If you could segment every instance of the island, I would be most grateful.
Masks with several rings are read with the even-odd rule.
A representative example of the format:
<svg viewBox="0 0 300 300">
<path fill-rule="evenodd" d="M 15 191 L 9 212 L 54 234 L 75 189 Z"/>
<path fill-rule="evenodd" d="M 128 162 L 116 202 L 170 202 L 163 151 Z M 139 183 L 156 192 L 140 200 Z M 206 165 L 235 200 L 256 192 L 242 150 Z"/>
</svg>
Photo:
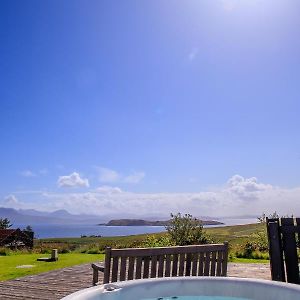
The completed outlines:
<svg viewBox="0 0 300 300">
<path fill-rule="evenodd" d="M 138 219 L 113 219 L 115 220 L 111 220 L 107 223 L 99 224 L 97 225 L 106 226 L 167 226 L 170 222 L 170 220 L 162 221 L 153 221 Z M 210 220 L 204 220 L 202 221 L 201 221 L 203 225 L 207 226 L 208 225 L 223 225 L 224 223 L 218 221 Z"/>
</svg>

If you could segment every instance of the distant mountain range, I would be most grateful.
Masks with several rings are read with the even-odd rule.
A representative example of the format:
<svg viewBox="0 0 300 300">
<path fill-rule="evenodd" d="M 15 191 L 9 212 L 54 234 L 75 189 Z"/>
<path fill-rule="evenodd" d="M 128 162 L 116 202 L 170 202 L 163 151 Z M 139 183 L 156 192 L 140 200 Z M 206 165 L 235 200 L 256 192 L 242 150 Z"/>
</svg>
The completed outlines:
<svg viewBox="0 0 300 300">
<path fill-rule="evenodd" d="M 107 219 L 102 219 L 98 216 L 80 214 L 82 215 L 74 215 L 65 210 L 58 210 L 51 212 L 47 212 L 39 211 L 32 209 L 25 210 L 21 209 L 17 210 L 12 208 L 6 208 L 0 207 L 0 218 L 8 218 L 12 224 L 20 225 L 19 224 L 25 225 L 46 224 L 96 224 L 100 221 Z"/>
<path fill-rule="evenodd" d="M 33 209 L 21 209 L 17 210 L 12 208 L 8 208 L 0 207 L 0 218 L 8 218 L 11 222 L 13 224 L 17 226 L 22 225 L 51 224 L 78 224 L 95 225 L 99 224 L 111 226 L 122 226 L 116 224 L 127 224 L 127 226 L 158 226 L 169 220 L 169 217 L 164 215 L 137 215 L 125 213 L 118 213 L 106 215 L 97 215 L 77 214 L 79 215 L 72 214 L 67 211 L 62 209 L 51 212 L 40 211 Z M 198 216 L 197 218 L 203 221 L 205 225 L 213 225 L 224 224 L 218 221 L 222 218 L 215 218 L 207 216 Z M 246 218 L 256 218 L 256 216 L 234 216 L 228 217 L 225 219 Z M 160 221 L 154 221 L 156 220 L 162 220 Z M 210 221 L 215 220 L 217 221 Z"/>
</svg>

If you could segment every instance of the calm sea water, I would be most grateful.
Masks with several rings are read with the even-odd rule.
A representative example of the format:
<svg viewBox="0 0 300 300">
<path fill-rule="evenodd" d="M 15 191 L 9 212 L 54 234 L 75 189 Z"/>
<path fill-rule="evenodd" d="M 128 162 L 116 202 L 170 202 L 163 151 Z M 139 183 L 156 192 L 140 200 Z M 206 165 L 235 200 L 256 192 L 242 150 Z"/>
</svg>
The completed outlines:
<svg viewBox="0 0 300 300">
<path fill-rule="evenodd" d="M 82 235 L 90 236 L 90 235 L 113 236 L 123 236 L 140 234 L 161 232 L 165 231 L 165 227 L 161 226 L 101 226 L 93 224 L 92 225 L 72 224 L 64 225 L 42 224 L 37 225 L 31 225 L 34 231 L 37 238 L 48 238 L 71 237 L 79 237 Z M 256 223 L 258 219 L 225 219 L 220 221 L 226 224 L 221 226 Z M 15 227 L 25 228 L 27 224 L 14 224 L 14 228 Z M 206 226 L 209 227 L 217 227 L 215 226 Z"/>
</svg>

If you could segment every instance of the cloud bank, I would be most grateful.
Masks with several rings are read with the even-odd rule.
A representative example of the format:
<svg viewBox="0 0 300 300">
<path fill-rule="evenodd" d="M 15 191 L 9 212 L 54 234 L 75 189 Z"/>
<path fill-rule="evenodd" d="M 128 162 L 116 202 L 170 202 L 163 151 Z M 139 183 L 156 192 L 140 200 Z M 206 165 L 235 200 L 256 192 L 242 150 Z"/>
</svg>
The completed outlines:
<svg viewBox="0 0 300 300">
<path fill-rule="evenodd" d="M 91 189 L 86 192 L 71 192 L 65 193 L 43 192 L 31 194 L 18 194 L 18 202 L 11 194 L 6 200 L 6 204 L 3 200 L 3 205 L 18 208 L 33 208 L 49 211 L 59 209 L 66 209 L 73 213 L 85 213 L 101 215 L 119 214 L 146 215 L 168 216 L 172 212 L 177 212 L 190 213 L 196 216 L 206 216 L 219 217 L 249 215 L 261 215 L 264 211 L 268 214 L 276 211 L 281 214 L 289 214 L 300 215 L 300 187 L 287 189 L 259 182 L 256 178 L 245 178 L 239 175 L 235 175 L 228 180 L 223 186 L 211 191 L 207 191 L 195 193 L 135 193 L 121 190 L 118 186 L 102 186 L 95 189 Z M 68 187 L 79 186 L 87 187 L 88 183 L 87 179 L 81 179 L 78 173 L 73 173 L 68 176 L 61 176 L 59 180 L 59 185 Z"/>
</svg>

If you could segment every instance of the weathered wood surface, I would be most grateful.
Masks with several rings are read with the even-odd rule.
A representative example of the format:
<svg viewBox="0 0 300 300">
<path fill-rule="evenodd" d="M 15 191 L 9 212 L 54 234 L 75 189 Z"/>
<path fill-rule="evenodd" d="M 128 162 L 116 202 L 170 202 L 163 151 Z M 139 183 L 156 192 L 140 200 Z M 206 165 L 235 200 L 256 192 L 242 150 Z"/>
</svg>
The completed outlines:
<svg viewBox="0 0 300 300">
<path fill-rule="evenodd" d="M 57 300 L 67 295 L 84 288 L 93 286 L 91 282 L 92 270 L 89 263 L 80 265 L 44 273 L 37 275 L 28 276 L 13 280 L 0 282 L 0 299 L 3 300 L 27 300 L 31 299 L 46 300 Z M 239 277 L 243 277 L 263 279 L 271 279 L 270 274 L 269 264 L 244 264 L 228 263 L 228 276 Z M 103 273 L 99 273 L 100 280 L 102 281 Z"/>
<path fill-rule="evenodd" d="M 94 270 L 93 281 L 93 285 L 98 284 L 144 278 L 148 278 L 177 276 L 226 276 L 227 268 L 228 244 L 226 241 L 224 244 L 211 244 L 201 245 L 179 246 L 168 247 L 146 248 L 112 249 L 109 247 L 106 248 L 106 254 L 104 276 L 104 282 L 98 280 L 99 265 L 91 264 Z"/>
<path fill-rule="evenodd" d="M 300 223 L 298 218 L 282 218 L 268 219 L 267 217 L 267 228 L 269 244 L 270 263 L 271 267 L 272 279 L 278 281 L 286 281 L 292 283 L 300 284 L 299 268 L 298 263 L 297 247 L 299 247 Z"/>
</svg>

